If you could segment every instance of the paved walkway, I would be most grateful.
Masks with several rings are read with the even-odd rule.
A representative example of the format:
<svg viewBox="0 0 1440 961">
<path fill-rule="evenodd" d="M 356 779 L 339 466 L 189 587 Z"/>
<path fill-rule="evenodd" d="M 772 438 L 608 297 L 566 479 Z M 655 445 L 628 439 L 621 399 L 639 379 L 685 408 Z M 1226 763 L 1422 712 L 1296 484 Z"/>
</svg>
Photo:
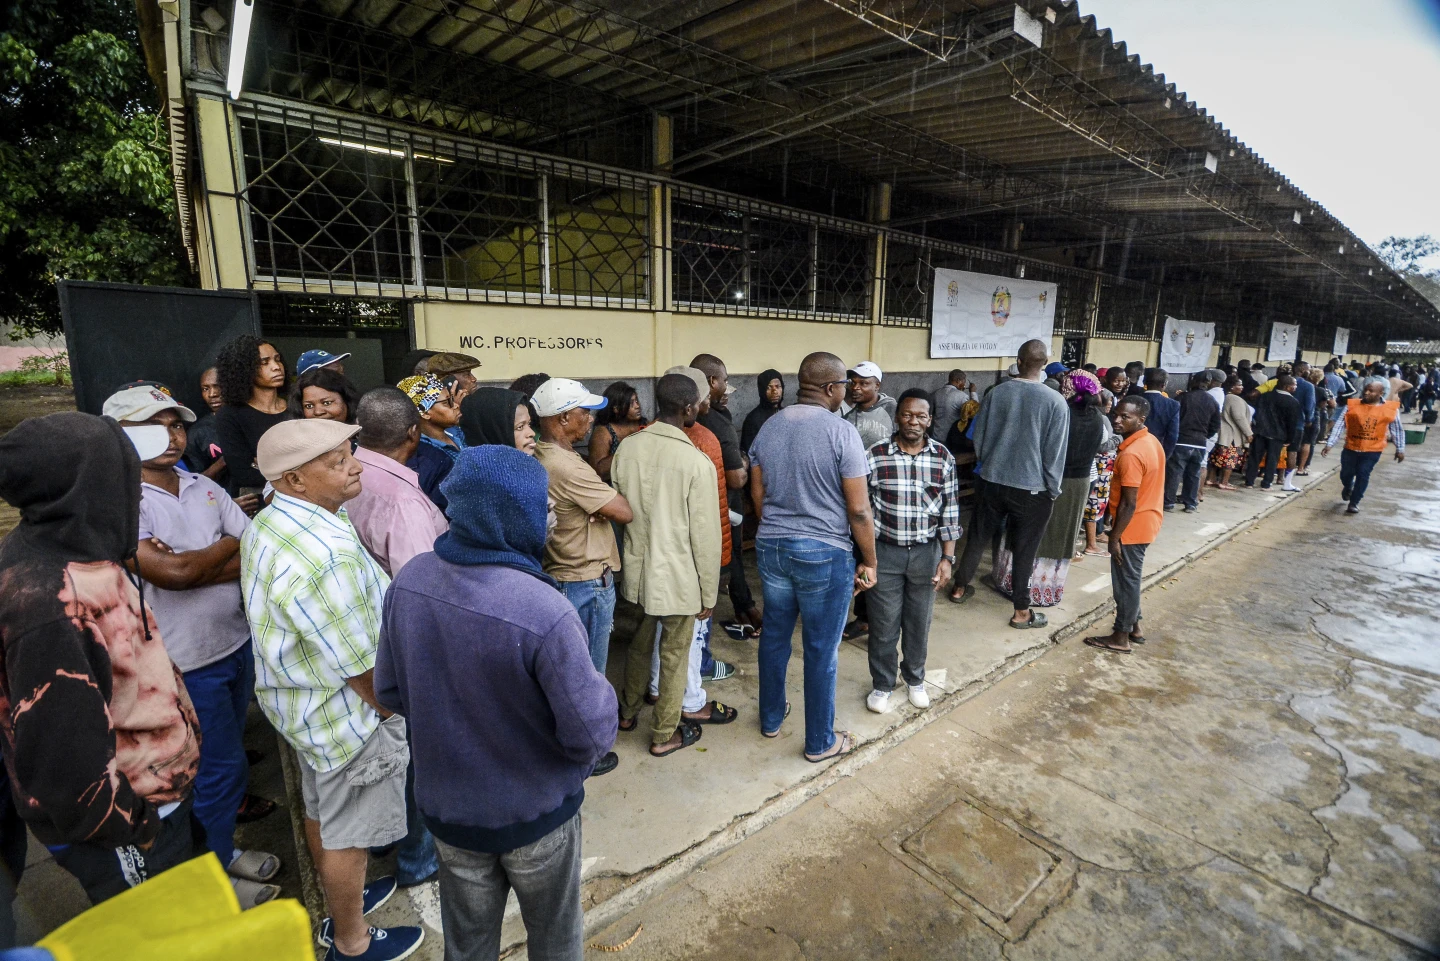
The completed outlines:
<svg viewBox="0 0 1440 961">
<path fill-rule="evenodd" d="M 623 956 L 629 960 L 759 958 L 1414 958 L 1440 955 L 1440 801 L 1433 790 L 1440 770 L 1440 657 L 1431 592 L 1440 588 L 1440 455 L 1414 447 L 1403 467 L 1385 458 L 1360 517 L 1345 517 L 1334 478 L 1145 595 L 1147 644 L 1129 657 L 1095 652 L 1074 637 L 880 756 L 592 935 L 591 941 L 615 945 L 645 927 Z M 659 819 L 686 820 L 678 805 Z"/>
</svg>

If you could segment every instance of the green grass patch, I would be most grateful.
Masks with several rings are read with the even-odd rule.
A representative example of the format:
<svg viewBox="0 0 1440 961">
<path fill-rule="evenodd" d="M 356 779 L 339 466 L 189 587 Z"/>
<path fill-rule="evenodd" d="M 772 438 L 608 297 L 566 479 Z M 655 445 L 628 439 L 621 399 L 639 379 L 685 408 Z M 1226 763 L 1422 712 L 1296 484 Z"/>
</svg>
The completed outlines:
<svg viewBox="0 0 1440 961">
<path fill-rule="evenodd" d="M 26 371 L 16 370 L 0 372 L 0 387 L 12 387 L 42 384 L 55 385 L 55 373 L 47 371 Z"/>
</svg>

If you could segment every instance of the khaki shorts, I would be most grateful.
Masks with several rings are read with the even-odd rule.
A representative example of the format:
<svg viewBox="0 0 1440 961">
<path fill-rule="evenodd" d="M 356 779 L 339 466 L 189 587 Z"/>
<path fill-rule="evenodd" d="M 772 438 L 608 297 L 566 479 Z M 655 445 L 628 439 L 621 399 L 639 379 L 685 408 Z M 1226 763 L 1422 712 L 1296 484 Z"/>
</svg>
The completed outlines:
<svg viewBox="0 0 1440 961">
<path fill-rule="evenodd" d="M 395 715 L 384 721 L 356 755 L 342 767 L 328 772 L 317 772 L 300 756 L 299 761 L 302 792 L 306 818 L 319 821 L 322 844 L 326 850 L 379 847 L 395 843 L 404 838 L 407 832 L 404 791 L 409 754 L 404 717 Z"/>
</svg>

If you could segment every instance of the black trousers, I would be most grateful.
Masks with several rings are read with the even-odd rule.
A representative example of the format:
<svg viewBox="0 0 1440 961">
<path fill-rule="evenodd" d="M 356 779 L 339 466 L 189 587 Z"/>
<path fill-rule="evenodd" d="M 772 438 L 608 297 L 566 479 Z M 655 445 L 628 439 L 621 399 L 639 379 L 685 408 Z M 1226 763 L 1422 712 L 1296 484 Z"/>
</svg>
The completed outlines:
<svg viewBox="0 0 1440 961">
<path fill-rule="evenodd" d="M 1247 486 L 1253 486 L 1259 471 L 1259 462 L 1262 456 L 1266 459 L 1266 463 L 1261 480 L 1261 488 L 1268 489 L 1272 484 L 1276 473 L 1281 451 L 1286 449 L 1287 445 L 1284 439 L 1271 438 L 1254 435 L 1246 460 L 1245 475 Z M 1298 448 L 1292 444 L 1289 448 L 1287 462 L 1291 468 L 1295 467 L 1298 454 Z"/>
<path fill-rule="evenodd" d="M 1008 542 L 1013 556 L 1012 579 L 1012 597 L 1014 610 L 1027 610 L 1030 606 L 1029 585 L 1037 550 L 1051 515 L 1053 501 L 1046 490 L 1034 494 L 1022 489 L 993 483 L 977 477 L 975 520 L 971 528 L 955 580 L 959 585 L 969 585 L 974 577 L 984 550 L 1002 524 L 1006 524 Z"/>
<path fill-rule="evenodd" d="M 208 852 L 205 829 L 193 815 L 191 799 L 187 799 L 161 823 L 160 833 L 147 851 L 131 845 L 116 848 L 95 843 L 72 844 L 54 852 L 56 862 L 79 881 L 93 904 L 97 904 L 140 884 L 189 859 Z"/>
<path fill-rule="evenodd" d="M 728 591 L 734 612 L 737 619 L 754 607 L 754 600 L 745 575 L 743 540 L 743 525 L 731 528 L 732 542 L 732 559 L 728 569 L 730 581 Z"/>
</svg>

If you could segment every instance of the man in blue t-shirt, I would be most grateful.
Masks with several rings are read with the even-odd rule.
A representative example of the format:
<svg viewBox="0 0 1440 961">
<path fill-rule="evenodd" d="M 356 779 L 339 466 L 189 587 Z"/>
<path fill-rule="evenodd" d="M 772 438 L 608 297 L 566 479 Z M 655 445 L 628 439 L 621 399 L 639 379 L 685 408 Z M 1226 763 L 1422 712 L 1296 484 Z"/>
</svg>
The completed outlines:
<svg viewBox="0 0 1440 961">
<path fill-rule="evenodd" d="M 796 618 L 802 621 L 807 760 L 817 762 L 852 752 L 857 742 L 849 732 L 833 732 L 838 649 L 852 594 L 876 583 L 874 529 L 867 487 L 867 455 L 855 426 L 836 415 L 847 386 L 846 366 L 834 354 L 819 352 L 808 355 L 800 366 L 797 402 L 773 415 L 761 429 L 751 448 L 750 490 L 759 525 L 755 542 L 765 601 L 765 628 L 759 643 L 759 704 L 762 734 L 777 737 L 786 714 L 785 681 Z M 860 561 L 852 566 L 855 551 Z"/>
</svg>

